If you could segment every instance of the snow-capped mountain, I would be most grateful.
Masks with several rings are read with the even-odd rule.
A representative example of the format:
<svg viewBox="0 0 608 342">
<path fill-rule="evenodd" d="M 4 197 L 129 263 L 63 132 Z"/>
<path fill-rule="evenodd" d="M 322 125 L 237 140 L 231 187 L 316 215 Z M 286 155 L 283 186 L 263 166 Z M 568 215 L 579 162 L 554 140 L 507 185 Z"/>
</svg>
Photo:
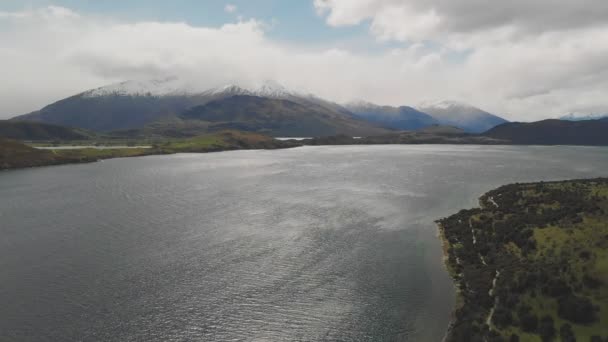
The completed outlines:
<svg viewBox="0 0 608 342">
<path fill-rule="evenodd" d="M 297 131 L 306 136 L 316 136 L 316 129 L 323 129 L 322 134 L 337 133 L 361 135 L 382 134 L 386 131 L 353 116 L 348 110 L 337 104 L 312 95 L 292 90 L 272 81 L 268 81 L 246 86 L 231 84 L 204 90 L 175 78 L 168 78 L 160 80 L 138 81 L 127 81 L 89 90 L 49 105 L 38 111 L 14 118 L 16 120 L 35 121 L 104 132 L 121 130 L 140 129 L 152 123 L 182 122 L 182 113 L 194 108 L 213 104 L 217 110 L 213 111 L 198 109 L 199 115 L 192 115 L 189 119 L 196 117 L 211 117 L 209 112 L 225 114 L 227 122 L 223 123 L 226 127 L 272 131 L 274 127 L 281 124 L 282 115 L 277 109 L 290 114 L 289 122 L 293 126 L 288 130 L 284 128 L 279 132 L 296 132 L 294 127 L 299 126 L 307 128 Z M 246 121 L 244 116 L 229 116 L 247 107 L 248 112 L 243 114 L 262 119 L 266 110 L 275 121 L 259 126 Z M 230 123 L 230 118 L 239 120 L 238 126 Z M 221 118 L 213 116 L 214 122 L 219 122 Z M 172 130 L 177 133 L 180 129 L 173 127 Z M 197 126 L 205 125 L 198 121 Z"/>
<path fill-rule="evenodd" d="M 507 120 L 495 115 L 463 102 L 446 100 L 439 101 L 423 102 L 415 108 L 420 111 L 429 115 L 438 120 L 441 125 L 447 125 L 461 128 L 468 132 L 475 133 L 479 133 L 484 132 L 496 126 L 507 122 Z"/>
<path fill-rule="evenodd" d="M 608 114 L 592 113 L 591 114 L 587 113 L 570 113 L 561 117 L 560 116 L 560 120 L 573 121 L 595 120 L 608 118 Z"/>
<path fill-rule="evenodd" d="M 345 104 L 345 108 L 352 112 L 355 116 L 366 121 L 388 128 L 400 130 L 416 130 L 438 124 L 439 122 L 429 115 L 407 106 L 396 107 L 388 106 L 382 106 L 372 103 L 364 101 L 356 101 Z"/>
</svg>

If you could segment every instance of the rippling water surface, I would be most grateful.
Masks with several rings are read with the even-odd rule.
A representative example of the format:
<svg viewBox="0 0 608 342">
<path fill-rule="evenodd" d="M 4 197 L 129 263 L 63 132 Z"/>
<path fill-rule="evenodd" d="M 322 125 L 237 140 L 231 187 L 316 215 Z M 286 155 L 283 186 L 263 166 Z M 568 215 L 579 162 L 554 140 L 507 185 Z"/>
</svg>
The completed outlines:
<svg viewBox="0 0 608 342">
<path fill-rule="evenodd" d="M 24 341 L 297 341 L 440 341 L 444 335 L 454 303 L 454 289 L 442 265 L 440 245 L 433 220 L 475 205 L 479 195 L 501 184 L 517 181 L 608 176 L 608 149 L 575 147 L 404 146 L 358 146 L 354 147 L 310 147 L 276 151 L 243 151 L 197 155 L 189 154 L 109 160 L 100 163 L 0 172 L 0 340 Z"/>
</svg>

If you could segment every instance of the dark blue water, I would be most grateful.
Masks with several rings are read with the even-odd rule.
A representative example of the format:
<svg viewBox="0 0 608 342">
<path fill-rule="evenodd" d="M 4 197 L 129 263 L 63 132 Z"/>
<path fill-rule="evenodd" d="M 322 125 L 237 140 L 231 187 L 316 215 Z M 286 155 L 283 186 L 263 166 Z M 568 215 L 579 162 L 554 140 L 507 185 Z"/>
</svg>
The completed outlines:
<svg viewBox="0 0 608 342">
<path fill-rule="evenodd" d="M 453 286 L 444 269 L 434 220 L 472 206 L 483 192 L 509 182 L 605 176 L 608 169 L 608 149 L 571 147 L 401 146 L 365 146 L 357 147 L 311 147 L 277 151 L 243 151 L 197 155 L 191 154 L 110 160 L 98 163 L 0 172 L 0 341 L 43 341 L 440 341 L 446 332 L 454 302 Z"/>
</svg>

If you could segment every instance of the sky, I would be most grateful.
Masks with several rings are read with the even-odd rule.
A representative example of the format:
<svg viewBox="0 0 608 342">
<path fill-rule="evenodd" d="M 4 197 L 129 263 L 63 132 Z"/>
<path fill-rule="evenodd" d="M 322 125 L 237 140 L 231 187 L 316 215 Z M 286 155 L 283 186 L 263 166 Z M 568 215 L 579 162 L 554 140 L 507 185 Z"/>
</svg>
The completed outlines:
<svg viewBox="0 0 608 342">
<path fill-rule="evenodd" d="M 414 105 L 427 101 L 448 99 L 467 102 L 513 121 L 533 121 L 572 113 L 589 114 L 608 113 L 608 0 L 521 0 L 499 1 L 471 0 L 159 0 L 0 0 L 0 119 L 36 110 L 50 103 L 86 90 L 121 81 L 177 77 L 204 89 L 229 83 L 244 84 L 273 80 L 289 88 L 309 92 L 340 103 L 363 100 L 386 105 Z"/>
</svg>

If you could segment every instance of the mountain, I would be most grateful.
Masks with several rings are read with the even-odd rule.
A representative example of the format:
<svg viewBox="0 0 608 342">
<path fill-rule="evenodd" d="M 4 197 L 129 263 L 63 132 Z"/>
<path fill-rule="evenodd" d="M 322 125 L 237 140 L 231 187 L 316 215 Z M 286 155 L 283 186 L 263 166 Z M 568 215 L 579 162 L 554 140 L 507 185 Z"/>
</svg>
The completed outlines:
<svg viewBox="0 0 608 342">
<path fill-rule="evenodd" d="M 140 81 L 128 81 L 86 91 L 56 102 L 34 112 L 14 118 L 16 120 L 36 121 L 46 123 L 86 129 L 100 132 L 131 129 L 142 127 L 146 124 L 167 116 L 174 115 L 194 106 L 207 102 L 207 98 L 194 91 L 190 90 L 174 79 L 166 79 L 164 80 Z"/>
<path fill-rule="evenodd" d="M 128 81 L 90 90 L 53 103 L 36 112 L 16 117 L 12 120 L 23 120 L 75 127 L 101 132 L 120 131 L 135 134 L 143 132 L 166 132 L 173 136 L 187 136 L 199 134 L 206 131 L 208 126 L 218 126 L 218 121 L 211 125 L 200 120 L 182 120 L 180 114 L 194 107 L 201 106 L 212 102 L 240 96 L 250 96 L 273 100 L 289 101 L 301 105 L 296 111 L 304 115 L 312 112 L 318 119 L 321 115 L 326 117 L 324 125 L 311 124 L 310 119 L 305 116 L 301 117 L 302 124 L 309 128 L 296 131 L 309 136 L 334 132 L 359 132 L 358 134 L 373 134 L 387 132 L 368 123 L 361 122 L 342 106 L 309 94 L 304 94 L 290 90 L 275 82 L 267 81 L 251 87 L 245 87 L 237 85 L 229 85 L 202 90 L 174 78 L 161 80 L 143 81 Z M 249 125 L 261 131 L 292 132 L 296 133 L 295 129 L 275 131 L 272 127 L 265 129 L 259 121 Z M 242 120 L 231 125 L 227 120 L 223 120 L 224 127 L 247 127 Z M 324 132 L 314 132 L 314 127 L 323 128 Z M 269 107 L 275 107 L 276 103 L 268 100 Z M 296 120 L 291 117 L 291 126 Z M 293 116 L 294 112 L 285 115 Z"/>
<path fill-rule="evenodd" d="M 558 119 L 561 119 L 559 120 L 575 121 L 594 120 L 608 118 L 608 114 L 588 114 L 574 113 L 570 113 L 566 115 L 565 115 Z"/>
<path fill-rule="evenodd" d="M 421 112 L 411 107 L 404 106 L 398 107 L 382 106 L 367 102 L 354 102 L 344 106 L 357 117 L 361 119 L 380 126 L 400 130 L 416 130 L 433 125 L 440 123 L 428 114 Z"/>
<path fill-rule="evenodd" d="M 248 95 L 236 95 L 229 97 L 225 97 L 191 109 L 178 116 L 186 122 L 191 121 L 209 124 L 208 129 L 212 131 L 227 129 L 234 129 L 265 133 L 276 136 L 325 136 L 339 134 L 356 135 L 372 135 L 386 133 L 387 130 L 374 126 L 364 121 L 358 120 L 349 113 L 340 111 L 337 107 L 333 110 L 329 104 L 313 99 L 285 96 L 264 97 Z"/>
<path fill-rule="evenodd" d="M 436 119 L 442 125 L 453 126 L 461 128 L 470 133 L 479 133 L 484 132 L 496 126 L 508 122 L 504 119 L 492 114 L 470 105 L 464 103 L 453 101 L 440 101 L 436 102 L 429 102 L 418 105 L 417 110 L 426 113 Z"/>
<path fill-rule="evenodd" d="M 46 141 L 59 140 L 63 141 L 68 140 L 87 140 L 94 136 L 94 134 L 83 130 L 35 122 L 19 121 L 14 121 L 0 120 L 0 137 L 2 137 L 16 140 L 37 141 Z"/>
<path fill-rule="evenodd" d="M 580 121 L 571 121 L 550 119 L 537 122 L 527 123 L 506 123 L 493 128 L 483 134 L 485 136 L 497 139 L 501 139 L 510 141 L 514 144 L 541 145 L 608 145 L 608 119 Z"/>
</svg>

